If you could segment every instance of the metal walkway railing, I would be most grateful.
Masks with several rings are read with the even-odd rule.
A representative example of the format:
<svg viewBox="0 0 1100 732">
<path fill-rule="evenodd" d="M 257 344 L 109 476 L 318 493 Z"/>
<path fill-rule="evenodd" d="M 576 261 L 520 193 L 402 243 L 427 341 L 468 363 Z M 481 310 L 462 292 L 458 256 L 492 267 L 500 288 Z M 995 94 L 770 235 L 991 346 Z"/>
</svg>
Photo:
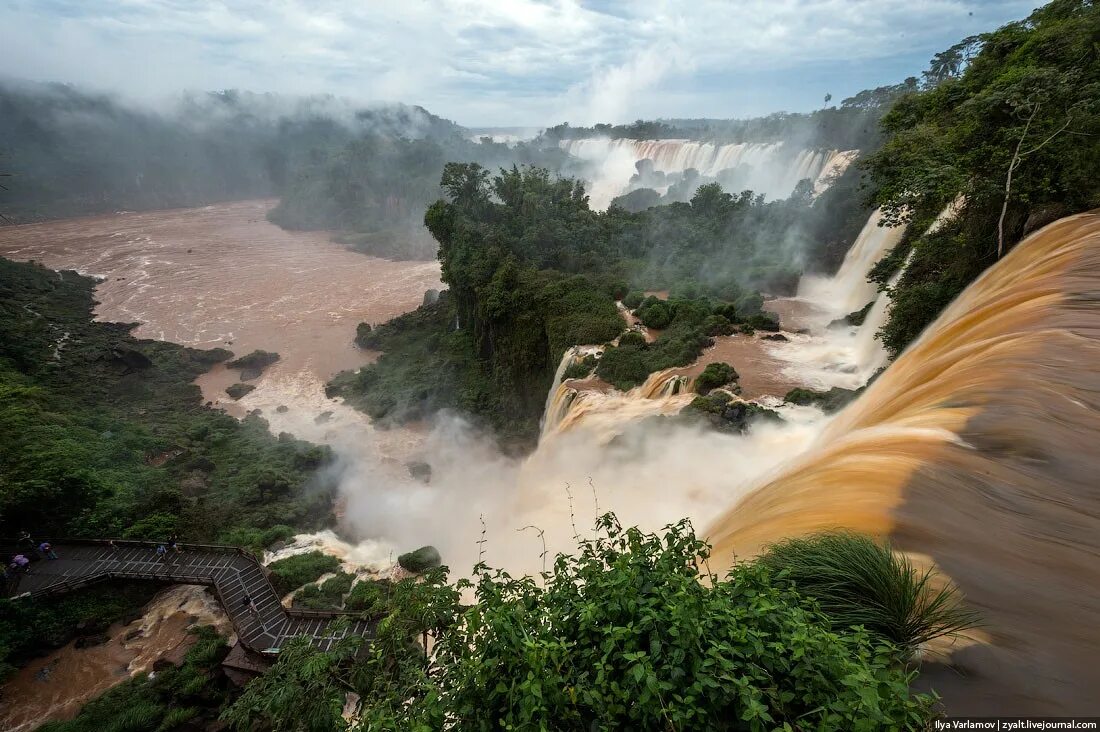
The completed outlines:
<svg viewBox="0 0 1100 732">
<path fill-rule="evenodd" d="M 233 624 L 242 645 L 255 652 L 274 654 L 289 638 L 306 635 L 313 645 L 327 651 L 338 641 L 350 635 L 371 636 L 375 622 L 358 614 L 335 611 L 298 610 L 284 607 L 263 566 L 257 557 L 237 547 L 187 544 L 181 545 L 182 551 L 158 556 L 156 541 L 64 539 L 52 543 L 58 560 L 42 559 L 31 564 L 29 573 L 19 577 L 8 596 L 37 599 L 68 592 L 99 582 L 111 580 L 141 580 L 177 584 L 205 585 L 211 587 Z M 1 541 L 0 552 L 5 556 L 19 552 L 13 542 Z M 254 601 L 255 611 L 248 606 L 246 597 Z"/>
</svg>

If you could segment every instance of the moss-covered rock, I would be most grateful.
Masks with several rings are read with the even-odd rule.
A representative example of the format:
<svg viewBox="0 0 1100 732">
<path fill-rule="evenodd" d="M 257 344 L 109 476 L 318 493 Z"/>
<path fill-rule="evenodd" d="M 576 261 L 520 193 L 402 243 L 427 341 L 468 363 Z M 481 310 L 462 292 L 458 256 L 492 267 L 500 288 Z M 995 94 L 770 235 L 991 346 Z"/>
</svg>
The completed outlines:
<svg viewBox="0 0 1100 732">
<path fill-rule="evenodd" d="M 721 392 L 716 392 L 712 395 L 696 397 L 681 413 L 681 417 L 690 421 L 703 422 L 717 431 L 740 434 L 746 432 L 752 423 L 761 420 L 778 422 L 783 420 L 778 413 L 753 402 L 742 401 L 738 399 L 731 399 L 729 395 Z"/>
<path fill-rule="evenodd" d="M 398 564 L 407 571 L 415 573 L 421 573 L 434 568 L 441 566 L 442 560 L 441 555 L 435 547 L 429 545 L 399 556 L 398 559 Z"/>
<path fill-rule="evenodd" d="M 819 406 L 824 412 L 834 412 L 839 410 L 857 397 L 860 391 L 834 387 L 826 391 L 820 391 L 804 388 L 794 388 L 785 395 L 785 401 L 802 406 L 813 405 Z"/>
</svg>

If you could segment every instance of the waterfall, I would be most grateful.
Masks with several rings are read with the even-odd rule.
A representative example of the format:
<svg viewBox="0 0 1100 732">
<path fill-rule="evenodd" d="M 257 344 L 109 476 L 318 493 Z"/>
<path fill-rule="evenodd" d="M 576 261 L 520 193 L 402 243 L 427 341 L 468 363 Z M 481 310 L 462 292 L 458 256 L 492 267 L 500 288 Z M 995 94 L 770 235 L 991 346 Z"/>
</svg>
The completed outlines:
<svg viewBox="0 0 1100 732">
<path fill-rule="evenodd" d="M 567 431 L 581 423 L 604 439 L 610 439 L 627 423 L 644 417 L 676 414 L 696 396 L 691 391 L 693 379 L 682 374 L 680 368 L 651 373 L 644 383 L 624 393 L 610 388 L 578 390 L 561 383 L 553 390 L 543 421 L 540 441 Z"/>
<path fill-rule="evenodd" d="M 902 265 L 889 281 L 885 290 L 879 293 L 855 336 L 855 345 L 856 361 L 861 377 L 867 379 L 886 364 L 888 360 L 888 354 L 882 343 L 877 337 L 877 333 L 887 322 L 891 300 L 891 294 L 911 262 L 914 253 L 911 249 Z M 963 199 L 959 196 L 941 210 L 923 236 L 935 233 L 959 211 Z"/>
<path fill-rule="evenodd" d="M 831 320 L 861 309 L 875 297 L 876 286 L 866 278 L 875 264 L 899 242 L 905 227 L 884 227 L 879 225 L 882 219 L 882 212 L 876 208 L 870 216 L 846 255 L 839 269 L 834 276 L 809 275 L 802 278 L 798 288 L 798 297 L 821 304 Z"/>
<path fill-rule="evenodd" d="M 1100 612 L 1100 494 L 1096 487 L 1100 421 L 1100 335 L 1100 212 L 1065 218 L 1029 236 L 967 288 L 867 391 L 829 424 L 813 445 L 713 520 L 708 532 L 716 550 L 711 562 L 751 556 L 769 541 L 838 526 L 890 538 L 898 548 L 937 565 L 984 615 L 985 633 L 941 652 L 961 654 L 965 674 L 945 673 L 933 682 L 955 714 L 993 708 L 1016 714 L 1040 714 L 1086 707 L 1100 686 L 1100 636 L 1093 631 Z"/>
<path fill-rule="evenodd" d="M 749 189 L 773 199 L 788 197 L 801 179 L 809 179 L 815 182 L 815 191 L 819 192 L 854 159 L 858 151 L 830 151 L 800 149 L 782 142 L 772 143 L 739 143 L 719 145 L 712 143 L 670 139 L 660 140 L 641 140 L 598 138 L 562 140 L 559 145 L 569 154 L 593 164 L 597 171 L 590 182 L 589 191 L 591 206 L 604 209 L 614 197 L 627 191 L 638 161 L 651 160 L 656 171 L 678 174 L 690 169 L 696 169 L 702 177 L 715 178 L 724 173 L 734 175 L 740 189 Z"/>
</svg>

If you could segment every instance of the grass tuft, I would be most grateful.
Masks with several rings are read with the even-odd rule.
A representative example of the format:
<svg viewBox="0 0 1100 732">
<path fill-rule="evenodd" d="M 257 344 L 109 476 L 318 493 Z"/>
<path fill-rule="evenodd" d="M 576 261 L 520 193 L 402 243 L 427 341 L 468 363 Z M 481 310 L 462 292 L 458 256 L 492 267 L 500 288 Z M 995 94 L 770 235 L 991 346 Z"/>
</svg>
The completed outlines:
<svg viewBox="0 0 1100 732">
<path fill-rule="evenodd" d="M 918 569 L 904 556 L 893 552 L 889 545 L 880 545 L 870 538 L 856 533 L 839 531 L 823 533 L 784 541 L 771 545 L 759 561 L 776 573 L 785 572 L 802 594 L 813 597 L 836 626 L 861 626 L 893 643 L 909 655 L 934 638 L 956 635 L 981 623 L 977 612 L 963 605 L 960 591 L 947 581 L 940 582 L 934 569 Z"/>
</svg>

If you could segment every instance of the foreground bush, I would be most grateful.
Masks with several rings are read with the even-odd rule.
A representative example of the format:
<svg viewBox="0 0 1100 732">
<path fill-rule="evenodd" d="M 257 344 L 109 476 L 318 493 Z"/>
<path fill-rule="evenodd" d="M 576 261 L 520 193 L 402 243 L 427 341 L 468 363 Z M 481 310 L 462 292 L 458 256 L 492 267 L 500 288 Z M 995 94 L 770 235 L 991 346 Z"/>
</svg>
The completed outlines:
<svg viewBox="0 0 1100 732">
<path fill-rule="evenodd" d="M 696 538 L 687 521 L 668 527 L 662 536 L 621 528 L 610 514 L 601 520 L 598 538 L 582 541 L 576 556 L 559 555 L 540 581 L 479 567 L 475 575 L 476 604 L 464 608 L 440 569 L 419 580 L 388 585 L 377 637 L 359 654 L 351 640 L 326 653 L 297 644 L 289 644 L 272 671 L 254 683 L 223 717 L 239 729 L 252 729 L 257 722 L 277 720 L 276 729 L 348 729 L 338 715 L 347 690 L 361 695 L 359 730 L 538 730 L 917 730 L 927 728 L 933 697 L 909 693 L 912 676 L 897 666 L 897 650 L 864 630 L 836 626 L 786 578 L 763 563 L 742 564 L 722 579 L 705 569 L 710 547 Z M 414 642 L 427 632 L 435 637 L 431 657 Z"/>
<path fill-rule="evenodd" d="M 956 634 L 977 625 L 979 618 L 975 612 L 963 606 L 957 590 L 950 585 L 937 583 L 934 570 L 917 568 L 906 558 L 864 536 L 846 532 L 835 532 L 789 540 L 773 545 L 759 562 L 791 579 L 800 592 L 815 598 L 823 611 L 840 627 L 860 626 L 910 653 L 933 638 Z"/>
<path fill-rule="evenodd" d="M 578 557 L 559 556 L 543 587 L 500 573 L 482 575 L 477 585 L 478 604 L 466 611 L 462 623 L 439 642 L 438 657 L 446 714 L 463 728 L 488 729 L 500 724 L 515 728 L 658 729 L 842 729 L 919 728 L 928 715 L 930 699 L 909 696 L 906 674 L 891 667 L 890 646 L 876 646 L 862 630 L 835 634 L 817 608 L 762 565 L 740 565 L 724 579 L 705 571 L 700 583 L 699 563 L 710 551 L 685 522 L 669 527 L 663 537 L 619 527 L 613 517 L 604 517 L 602 537 L 582 543 Z"/>
</svg>

